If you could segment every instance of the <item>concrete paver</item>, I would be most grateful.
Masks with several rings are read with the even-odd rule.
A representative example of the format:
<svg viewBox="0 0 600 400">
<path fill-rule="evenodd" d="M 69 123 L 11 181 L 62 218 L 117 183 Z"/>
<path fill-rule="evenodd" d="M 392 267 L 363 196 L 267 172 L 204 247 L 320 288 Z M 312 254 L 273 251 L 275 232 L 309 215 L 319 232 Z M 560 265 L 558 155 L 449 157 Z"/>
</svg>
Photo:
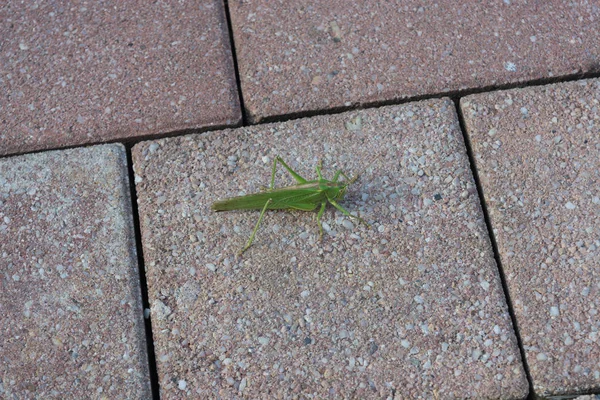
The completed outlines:
<svg viewBox="0 0 600 400">
<path fill-rule="evenodd" d="M 600 79 L 591 80 L 475 95 L 464 98 L 461 103 L 474 156 L 514 309 L 535 391 L 540 395 L 576 394 L 600 389 L 600 220 Z"/>
<path fill-rule="evenodd" d="M 241 119 L 226 21 L 222 1 L 148 3 L 144 1 L 65 2 L 21 2 L 9 0 L 0 5 L 0 149 L 0 155 L 89 143 L 96 143 L 205 127 L 233 125 Z"/>
<path fill-rule="evenodd" d="M 439 398 L 518 399 L 526 397 L 528 387 L 452 101 L 431 101 L 147 142 L 134 146 L 133 154 L 161 398 L 282 398 L 305 397 L 332 398 Z M 278 154 L 303 176 L 313 178 L 315 165 L 322 159 L 324 174 L 329 178 L 338 167 L 350 175 L 360 173 L 360 179 L 350 187 L 343 205 L 367 219 L 372 227 L 356 224 L 331 207 L 323 216 L 325 235 L 320 242 L 314 214 L 302 212 L 268 212 L 251 248 L 240 259 L 235 256 L 249 236 L 260 213 L 249 211 L 214 213 L 209 208 L 216 199 L 257 191 L 269 182 L 272 162 Z M 292 183 L 289 175 L 278 171 L 277 186 Z"/>
<path fill-rule="evenodd" d="M 42 398 L 47 399 L 84 399 L 151 398 L 142 310 L 125 152 L 121 145 L 105 145 L 93 147 L 5 158 L 0 160 L 0 327 L 2 334 L 0 345 L 0 399 Z"/>
<path fill-rule="evenodd" d="M 473 1 L 460 2 L 446 1 L 430 3 L 419 1 L 315 1 L 274 2 L 267 0 L 229 2 L 244 101 L 250 120 L 257 122 L 265 117 L 417 96 L 599 70 L 600 66 L 600 9 L 597 2 L 567 2 L 560 0 L 545 1 L 542 8 L 537 2 L 510 1 L 481 2 Z"/>
</svg>

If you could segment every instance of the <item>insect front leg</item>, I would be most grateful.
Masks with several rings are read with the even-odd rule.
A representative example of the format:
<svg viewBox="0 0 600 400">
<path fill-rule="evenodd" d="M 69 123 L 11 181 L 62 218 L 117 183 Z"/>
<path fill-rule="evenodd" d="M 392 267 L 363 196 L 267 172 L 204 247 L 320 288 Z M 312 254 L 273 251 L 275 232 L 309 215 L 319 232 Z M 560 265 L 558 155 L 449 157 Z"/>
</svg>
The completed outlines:
<svg viewBox="0 0 600 400">
<path fill-rule="evenodd" d="M 358 178 L 358 175 L 353 178 L 349 178 L 342 170 L 337 170 L 334 175 L 332 182 L 337 182 L 341 174 L 341 176 L 343 176 L 346 181 L 350 184 L 354 183 Z"/>
<path fill-rule="evenodd" d="M 334 200 L 330 198 L 328 198 L 328 200 L 331 204 L 345 215 L 351 218 L 354 218 L 363 223 L 368 227 L 370 226 L 368 223 L 361 218 L 353 215 L 346 210 Z"/>
<path fill-rule="evenodd" d="M 277 163 L 280 163 L 294 178 L 298 183 L 302 184 L 307 182 L 307 180 L 299 175 L 298 173 L 293 170 L 285 163 L 281 157 L 277 156 L 275 160 L 274 161 L 272 169 L 272 174 L 270 186 L 270 189 L 274 189 L 274 183 Z"/>
<path fill-rule="evenodd" d="M 272 201 L 272 199 L 268 199 L 263 208 L 260 214 L 259 218 L 251 235 L 245 246 L 239 253 L 239 255 L 242 255 L 251 245 L 254 239 L 256 233 L 262 220 L 266 210 L 269 205 Z"/>
</svg>

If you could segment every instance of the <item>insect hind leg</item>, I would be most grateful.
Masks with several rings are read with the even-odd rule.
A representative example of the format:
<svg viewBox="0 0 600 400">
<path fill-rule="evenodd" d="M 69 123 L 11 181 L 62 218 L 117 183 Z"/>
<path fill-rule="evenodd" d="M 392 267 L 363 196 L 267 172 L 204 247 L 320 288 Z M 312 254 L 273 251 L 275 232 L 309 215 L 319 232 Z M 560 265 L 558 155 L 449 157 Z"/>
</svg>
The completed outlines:
<svg viewBox="0 0 600 400">
<path fill-rule="evenodd" d="M 298 183 L 303 184 L 307 182 L 307 180 L 301 176 L 287 165 L 280 156 L 277 156 L 274 161 L 273 163 L 271 180 L 270 187 L 271 190 L 274 189 L 274 183 L 277 164 L 278 163 L 280 163 L 293 177 Z"/>
<path fill-rule="evenodd" d="M 268 199 L 263 208 L 260 214 L 259 218 L 251 235 L 245 246 L 241 250 L 238 255 L 241 255 L 250 247 L 253 242 L 256 233 L 264 216 L 266 210 L 269 205 L 272 201 L 271 197 L 270 199 Z"/>
</svg>

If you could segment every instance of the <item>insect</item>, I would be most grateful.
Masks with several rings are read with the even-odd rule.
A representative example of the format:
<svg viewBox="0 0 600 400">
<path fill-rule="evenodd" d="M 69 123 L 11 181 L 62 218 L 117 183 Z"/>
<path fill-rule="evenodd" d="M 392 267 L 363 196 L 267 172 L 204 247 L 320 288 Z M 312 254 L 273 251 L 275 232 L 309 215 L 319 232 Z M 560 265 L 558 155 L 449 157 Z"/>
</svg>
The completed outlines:
<svg viewBox="0 0 600 400">
<path fill-rule="evenodd" d="M 247 210 L 262 210 L 253 231 L 245 246 L 239 253 L 240 255 L 250 247 L 266 210 L 291 209 L 306 211 L 313 211 L 320 205 L 317 217 L 317 221 L 319 228 L 319 239 L 323 238 L 323 230 L 321 219 L 327 203 L 331 204 L 345 215 L 355 219 L 369 226 L 362 218 L 352 215 L 336 202 L 343 199 L 348 186 L 357 180 L 358 176 L 351 179 L 340 170 L 336 171 L 331 181 L 323 178 L 321 171 L 321 162 L 316 166 L 317 180 L 307 180 L 293 170 L 278 156 L 273 163 L 270 187 L 262 192 L 217 201 L 212 206 L 213 211 Z M 278 163 L 282 165 L 293 177 L 297 181 L 296 185 L 279 188 L 274 188 L 275 175 Z M 338 182 L 340 176 L 344 178 L 344 182 Z"/>
</svg>

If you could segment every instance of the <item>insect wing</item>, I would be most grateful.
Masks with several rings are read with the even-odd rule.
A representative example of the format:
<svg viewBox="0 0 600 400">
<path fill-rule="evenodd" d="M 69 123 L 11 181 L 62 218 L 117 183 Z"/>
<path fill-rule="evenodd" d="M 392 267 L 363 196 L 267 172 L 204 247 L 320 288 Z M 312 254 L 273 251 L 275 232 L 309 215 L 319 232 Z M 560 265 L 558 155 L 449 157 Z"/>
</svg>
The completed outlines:
<svg viewBox="0 0 600 400">
<path fill-rule="evenodd" d="M 289 209 L 312 210 L 316 208 L 319 203 L 323 201 L 326 197 L 325 193 L 319 187 L 317 183 L 309 183 L 300 185 L 286 187 L 248 195 L 231 198 L 215 202 L 212 206 L 212 210 L 219 211 L 254 209 L 262 209 L 268 200 L 272 200 L 266 209 Z"/>
</svg>

